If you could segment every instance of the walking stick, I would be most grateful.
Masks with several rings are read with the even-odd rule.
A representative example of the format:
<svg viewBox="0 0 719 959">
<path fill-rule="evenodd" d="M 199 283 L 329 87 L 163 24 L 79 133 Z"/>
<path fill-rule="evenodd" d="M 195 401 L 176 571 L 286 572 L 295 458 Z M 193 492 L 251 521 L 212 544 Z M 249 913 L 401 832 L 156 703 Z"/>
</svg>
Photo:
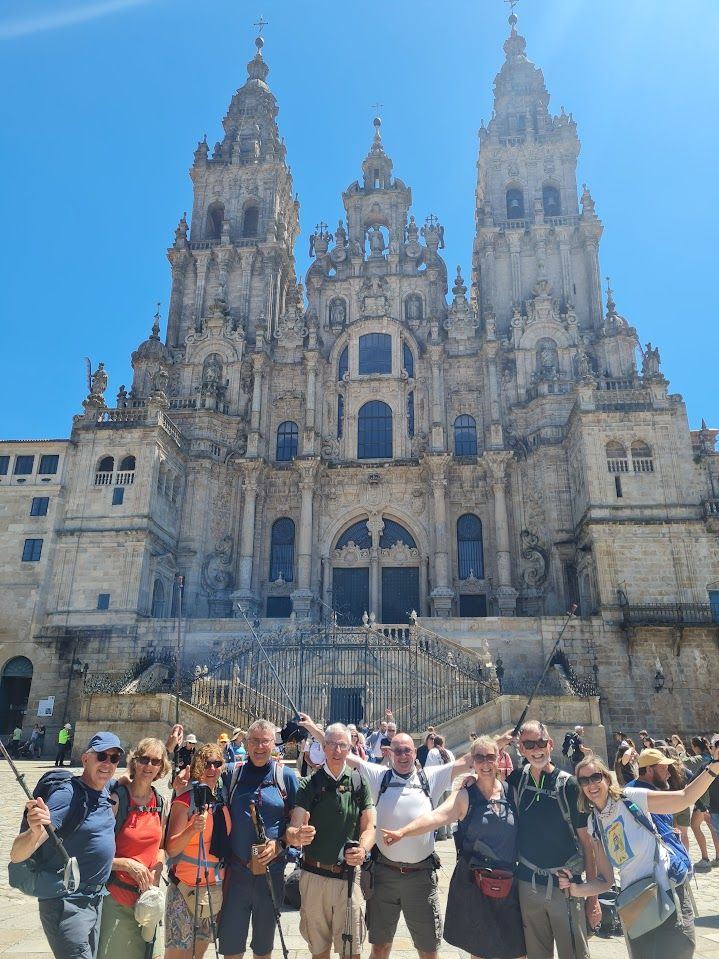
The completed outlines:
<svg viewBox="0 0 719 959">
<path fill-rule="evenodd" d="M 566 618 L 558 637 L 545 664 L 544 668 L 512 732 L 512 738 L 517 736 L 527 714 L 530 706 L 551 665 L 564 633 L 568 624 L 575 614 L 577 608 L 577 604 L 572 604 Z"/>
<path fill-rule="evenodd" d="M 204 864 L 204 868 L 205 884 L 207 891 L 210 916 L 210 927 L 212 934 L 213 942 L 215 946 L 216 956 L 219 956 L 219 950 L 218 933 L 212 901 L 212 897 L 209 879 L 209 873 L 204 840 L 204 835 L 200 833 L 199 850 L 200 859 Z"/>
<path fill-rule="evenodd" d="M 284 959 L 288 959 L 289 953 L 284 937 L 281 925 L 281 915 L 274 888 L 271 875 L 269 870 L 269 866 L 265 866 L 265 873 L 276 924 L 281 944 L 281 947 Z M 255 802 L 250 800 L 249 805 L 250 814 L 259 843 L 267 843 L 267 836 L 263 820 Z"/>
<path fill-rule="evenodd" d="M 80 873 L 77 859 L 68 855 L 61 837 L 57 833 L 52 823 L 43 826 L 46 832 L 62 858 L 64 864 L 63 879 L 63 885 L 68 893 L 74 893 L 80 885 Z M 35 800 L 26 783 L 24 774 L 20 773 L 4 744 L 0 740 L 0 751 L 7 761 L 14 774 L 17 781 L 29 800 Z"/>
<path fill-rule="evenodd" d="M 577 951 L 576 936 L 573 920 L 572 897 L 568 888 L 565 893 L 567 908 L 568 919 L 572 952 L 573 959 L 577 959 L 578 955 Z"/>
<path fill-rule="evenodd" d="M 353 937 L 352 914 L 352 898 L 356 871 L 356 867 L 346 867 L 347 871 L 347 902 L 344 931 L 342 935 L 343 949 L 342 953 L 343 959 L 349 959 L 353 954 Z M 349 848 L 355 848 L 360 845 L 358 841 L 348 841 L 343 848 L 343 854 Z"/>
<path fill-rule="evenodd" d="M 193 913 L 193 925 L 192 948 L 192 959 L 197 959 L 196 953 L 197 937 L 199 921 L 199 895 L 201 875 L 201 868 L 199 848 L 198 849 L 198 855 L 195 888 L 195 895 Z"/>
</svg>

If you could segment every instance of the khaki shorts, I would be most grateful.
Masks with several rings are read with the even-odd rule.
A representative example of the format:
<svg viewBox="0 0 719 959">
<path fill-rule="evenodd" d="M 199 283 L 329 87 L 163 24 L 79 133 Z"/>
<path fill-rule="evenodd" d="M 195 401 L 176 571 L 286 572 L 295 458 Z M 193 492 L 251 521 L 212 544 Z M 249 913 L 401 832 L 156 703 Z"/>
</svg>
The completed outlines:
<svg viewBox="0 0 719 959">
<path fill-rule="evenodd" d="M 308 945 L 312 955 L 318 955 L 334 946 L 334 951 L 342 956 L 344 952 L 342 936 L 345 930 L 347 912 L 348 884 L 346 880 L 319 876 L 303 870 L 300 877 L 299 886 L 302 903 L 300 913 L 300 933 Z M 356 871 L 352 895 L 352 939 L 351 954 L 358 955 L 365 938 L 364 901 L 359 885 L 359 867 Z"/>
<path fill-rule="evenodd" d="M 439 952 L 443 933 L 436 872 L 433 868 L 410 872 L 403 874 L 376 861 L 374 867 L 374 894 L 367 907 L 369 936 L 369 943 L 383 945 L 393 942 L 401 912 L 402 912 L 416 950 L 424 952 Z"/>
</svg>

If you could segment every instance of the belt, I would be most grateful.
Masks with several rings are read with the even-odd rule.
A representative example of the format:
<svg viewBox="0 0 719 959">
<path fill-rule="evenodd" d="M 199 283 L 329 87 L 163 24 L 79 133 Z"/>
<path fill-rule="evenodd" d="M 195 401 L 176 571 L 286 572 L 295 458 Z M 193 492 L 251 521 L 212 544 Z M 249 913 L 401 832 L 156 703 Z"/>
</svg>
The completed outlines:
<svg viewBox="0 0 719 959">
<path fill-rule="evenodd" d="M 407 867 L 409 866 L 390 865 L 387 861 L 382 861 L 377 864 L 401 874 L 406 874 L 424 871 L 433 870 L 434 866 L 415 866 Z"/>
<path fill-rule="evenodd" d="M 344 877 L 345 867 L 339 864 L 324 864 L 305 855 L 300 861 L 300 867 L 305 870 L 321 876 L 340 879 Z"/>
<path fill-rule="evenodd" d="M 401 864 L 393 862 L 380 853 L 376 861 L 377 864 L 404 875 L 417 872 L 434 870 L 437 868 L 434 861 L 433 857 L 429 857 L 415 864 Z M 425 862 L 425 865 L 420 864 Z"/>
</svg>

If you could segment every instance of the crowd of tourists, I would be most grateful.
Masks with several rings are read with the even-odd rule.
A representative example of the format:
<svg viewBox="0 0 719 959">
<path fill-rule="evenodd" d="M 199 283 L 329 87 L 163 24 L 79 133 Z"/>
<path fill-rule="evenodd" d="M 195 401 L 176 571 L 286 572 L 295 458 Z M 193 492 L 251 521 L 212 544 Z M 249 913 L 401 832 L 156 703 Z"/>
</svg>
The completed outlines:
<svg viewBox="0 0 719 959">
<path fill-rule="evenodd" d="M 211 942 L 217 955 L 242 958 L 248 946 L 256 959 L 269 959 L 277 937 L 287 959 L 281 916 L 288 859 L 299 860 L 291 877 L 300 910 L 300 931 L 313 957 L 358 957 L 367 938 L 373 959 L 388 959 L 401 915 L 421 959 L 437 959 L 443 941 L 479 959 L 548 959 L 589 959 L 591 933 L 604 922 L 603 908 L 619 918 L 632 959 L 690 959 L 696 947 L 690 878 L 719 865 L 719 735 L 693 738 L 686 747 L 677 735 L 661 739 L 641 730 L 636 742 L 618 731 L 613 771 L 587 746 L 581 726 L 569 732 L 555 758 L 553 740 L 541 719 L 499 736 L 471 734 L 469 753 L 456 759 L 437 730 L 429 728 L 419 744 L 399 729 L 390 709 L 375 728 L 334 722 L 324 727 L 304 713 L 282 730 L 262 719 L 205 744 L 176 724 L 164 740 L 146 737 L 127 753 L 116 734 L 103 730 L 92 737 L 80 757 L 81 775 L 54 768 L 40 779 L 11 850 L 10 882 L 38 899 L 42 925 L 54 956 L 87 959 L 201 959 Z M 439 904 L 436 841 L 453 836 L 456 851 L 444 918 Z M 285 741 L 297 740 L 299 777 L 282 756 Z M 690 828 L 700 848 L 701 859 L 692 865 L 687 846 Z M 47 827 L 61 837 L 66 855 L 59 853 Z M 162 783 L 170 776 L 171 799 Z"/>
</svg>

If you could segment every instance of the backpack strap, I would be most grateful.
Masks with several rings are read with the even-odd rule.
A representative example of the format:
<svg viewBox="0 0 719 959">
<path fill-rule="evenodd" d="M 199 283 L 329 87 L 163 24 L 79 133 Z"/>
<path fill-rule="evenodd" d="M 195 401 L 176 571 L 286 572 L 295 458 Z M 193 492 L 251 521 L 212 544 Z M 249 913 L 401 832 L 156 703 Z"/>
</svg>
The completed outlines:
<svg viewBox="0 0 719 959">
<path fill-rule="evenodd" d="M 392 777 L 392 769 L 388 768 L 384 774 L 382 779 L 380 785 L 378 796 L 378 801 L 387 790 Z"/>
<path fill-rule="evenodd" d="M 129 790 L 125 785 L 117 784 L 114 791 L 118 798 L 118 806 L 115 821 L 115 835 L 119 834 L 127 819 L 131 811 L 141 813 L 149 812 L 158 814 L 162 822 L 164 806 L 164 799 L 158 792 L 154 786 L 151 786 L 152 793 L 155 799 L 155 806 L 140 805 L 132 806 L 131 796 Z"/>
</svg>

